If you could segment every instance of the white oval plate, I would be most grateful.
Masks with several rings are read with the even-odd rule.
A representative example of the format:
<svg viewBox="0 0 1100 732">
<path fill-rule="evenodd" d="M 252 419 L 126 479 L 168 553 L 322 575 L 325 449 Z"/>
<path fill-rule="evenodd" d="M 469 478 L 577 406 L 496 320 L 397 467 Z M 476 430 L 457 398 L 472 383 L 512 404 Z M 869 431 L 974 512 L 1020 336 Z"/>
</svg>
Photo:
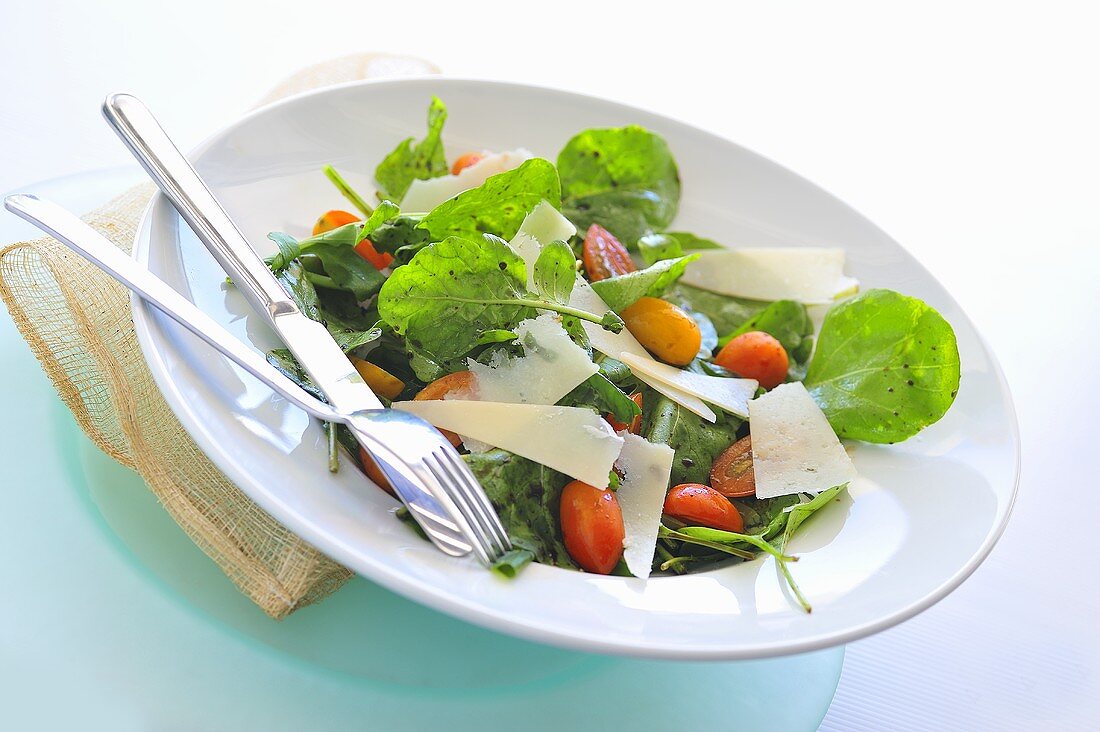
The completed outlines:
<svg viewBox="0 0 1100 732">
<path fill-rule="evenodd" d="M 801 557 L 792 570 L 815 610 L 807 616 L 792 602 L 771 560 L 760 560 L 693 575 L 638 581 L 532 565 L 513 581 L 500 580 L 471 559 L 455 560 L 441 554 L 388 514 L 395 504 L 351 466 L 332 476 L 325 468 L 325 441 L 319 425 L 142 302 L 134 303 L 136 332 L 155 379 L 181 422 L 208 456 L 259 505 L 315 546 L 360 574 L 426 605 L 498 631 L 588 651 L 672 658 L 740 659 L 807 651 L 852 640 L 896 624 L 933 604 L 961 583 L 989 552 L 1005 525 L 1017 487 L 1018 441 L 1010 396 L 998 367 L 964 313 L 943 288 L 898 244 L 850 208 L 800 177 L 728 141 L 664 117 L 582 95 L 513 84 L 440 78 L 356 83 L 298 96 L 255 112 L 217 133 L 191 157 L 251 241 L 265 255 L 276 249 L 265 237 L 273 229 L 304 236 L 319 212 L 346 205 L 320 172 L 322 164 L 333 163 L 361 190 L 368 193 L 374 165 L 402 138 L 423 135 L 428 99 L 437 93 L 450 107 L 445 137 L 450 157 L 468 150 L 526 147 L 552 160 L 571 134 L 587 127 L 639 123 L 666 137 L 680 166 L 685 191 L 676 227 L 737 245 L 830 245 L 847 249 L 850 272 L 867 286 L 888 287 L 922 298 L 938 309 L 956 329 L 964 370 L 959 395 L 947 417 L 914 439 L 895 447 L 856 445 L 852 454 L 861 477 L 850 488 L 851 499 L 832 506 L 809 523 L 790 548 Z M 162 196 L 151 202 L 138 233 L 135 256 L 236 334 L 264 351 L 279 344 L 224 280 L 224 274 Z"/>
</svg>

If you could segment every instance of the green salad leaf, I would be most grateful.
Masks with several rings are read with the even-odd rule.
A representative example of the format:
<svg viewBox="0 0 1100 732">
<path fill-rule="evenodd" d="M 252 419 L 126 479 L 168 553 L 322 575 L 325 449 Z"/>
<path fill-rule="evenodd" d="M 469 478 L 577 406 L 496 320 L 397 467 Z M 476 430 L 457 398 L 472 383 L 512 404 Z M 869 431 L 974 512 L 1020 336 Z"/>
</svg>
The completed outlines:
<svg viewBox="0 0 1100 732">
<path fill-rule="evenodd" d="M 718 333 L 728 333 L 739 327 L 746 321 L 767 307 L 768 302 L 738 298 L 711 292 L 682 283 L 678 284 L 664 295 L 665 299 L 679 306 L 689 312 L 700 312 L 709 317 Z"/>
<path fill-rule="evenodd" d="M 378 308 L 381 319 L 397 333 L 405 337 L 411 353 L 420 358 L 413 367 L 422 378 L 439 369 L 451 371 L 462 367 L 462 358 L 478 345 L 482 332 L 494 330 L 512 330 L 520 320 L 533 316 L 538 308 L 598 323 L 617 332 L 623 328 L 622 320 L 611 311 L 602 315 L 589 313 L 551 300 L 533 297 L 526 292 L 527 274 L 526 264 L 504 240 L 486 234 L 480 241 L 457 237 L 451 237 L 421 249 L 407 265 L 396 268 L 380 290 Z"/>
<path fill-rule="evenodd" d="M 781 549 L 785 549 L 792 537 L 801 525 L 816 512 L 833 501 L 847 488 L 849 484 L 845 483 L 823 491 L 806 503 L 799 503 L 788 511 L 786 522 L 782 537 L 778 544 Z"/>
<path fill-rule="evenodd" d="M 647 265 L 651 265 L 658 261 L 683 256 L 686 252 L 709 249 L 718 249 L 723 248 L 718 243 L 686 232 L 665 232 L 651 234 L 641 237 L 638 241 L 638 251 Z"/>
<path fill-rule="evenodd" d="M 872 289 L 831 308 L 824 319 L 816 352 L 804 383 L 840 437 L 879 443 L 891 443 L 905 440 L 941 418 L 953 402 L 960 384 L 960 362 L 955 333 L 943 317 L 923 301 L 884 289 Z"/>
<path fill-rule="evenodd" d="M 464 192 L 442 203 L 426 215 L 418 226 L 428 232 L 431 241 L 439 241 L 450 236 L 478 237 L 482 234 L 492 234 L 507 240 L 513 238 L 527 214 L 544 198 L 556 208 L 561 206 L 561 191 L 557 171 L 548 160 L 533 157 L 514 169 L 490 177 L 481 186 Z"/>
<path fill-rule="evenodd" d="M 643 392 L 643 415 L 642 434 L 651 442 L 667 444 L 675 450 L 676 455 L 671 474 L 671 484 L 690 483 L 709 483 L 709 477 L 713 461 L 736 440 L 741 421 L 731 415 L 719 413 L 717 423 L 711 424 L 655 391 L 646 388 Z"/>
<path fill-rule="evenodd" d="M 350 352 L 381 337 L 382 333 L 376 322 L 370 320 L 356 306 L 354 314 L 349 314 L 347 307 L 334 307 L 332 303 L 340 301 L 334 298 L 323 301 L 305 269 L 297 261 L 275 274 L 280 283 L 304 314 L 311 319 L 325 324 L 330 333 L 345 352 Z"/>
<path fill-rule="evenodd" d="M 559 401 L 558 405 L 590 408 L 602 414 L 612 414 L 620 423 L 628 423 L 641 413 L 639 406 L 603 372 L 601 363 L 601 371 L 592 375 Z"/>
<path fill-rule="evenodd" d="M 697 254 L 658 261 L 647 268 L 626 274 L 592 282 L 592 287 L 614 312 L 620 312 L 634 303 L 642 297 L 657 297 L 665 293 L 683 274 L 688 264 L 698 258 Z"/>
<path fill-rule="evenodd" d="M 813 324 L 804 305 L 787 299 L 773 302 L 730 333 L 719 339 L 718 344 L 723 346 L 737 336 L 750 331 L 760 331 L 770 334 L 780 342 L 790 358 L 789 380 L 799 380 L 805 377 L 806 366 L 813 349 Z"/>
<path fill-rule="evenodd" d="M 623 242 L 636 242 L 640 237 L 668 226 L 677 213 L 680 195 L 680 182 L 676 164 L 668 145 L 662 137 L 637 125 L 585 130 L 573 137 L 558 155 L 557 168 L 561 178 L 564 214 L 583 232 L 593 223 L 598 223 Z"/>
<path fill-rule="evenodd" d="M 401 201 L 414 179 L 428 179 L 445 175 L 449 172 L 441 136 L 447 113 L 446 107 L 440 99 L 433 96 L 428 109 L 428 131 L 424 139 L 414 146 L 412 137 L 403 140 L 375 169 L 375 178 L 380 187 L 387 193 L 390 199 Z"/>
<path fill-rule="evenodd" d="M 345 290 L 352 293 L 358 301 L 365 301 L 377 293 L 386 278 L 372 264 L 356 253 L 354 246 L 359 228 L 359 224 L 349 224 L 299 242 L 283 232 L 272 232 L 268 237 L 279 246 L 280 252 L 267 260 L 274 272 L 285 270 L 296 259 L 308 255 L 318 259 L 324 272 L 307 271 L 309 277 L 315 285 L 332 289 Z"/>
<path fill-rule="evenodd" d="M 547 300 L 563 304 L 568 302 L 577 278 L 575 257 L 571 248 L 562 241 L 554 241 L 543 247 L 533 267 L 533 277 L 536 293 Z"/>
<path fill-rule="evenodd" d="M 565 548 L 560 528 L 559 509 L 561 491 L 569 481 L 569 477 L 509 452 L 497 449 L 482 453 L 474 453 L 462 456 L 489 497 L 515 547 L 530 552 L 537 561 L 563 567 L 576 568 Z"/>
</svg>

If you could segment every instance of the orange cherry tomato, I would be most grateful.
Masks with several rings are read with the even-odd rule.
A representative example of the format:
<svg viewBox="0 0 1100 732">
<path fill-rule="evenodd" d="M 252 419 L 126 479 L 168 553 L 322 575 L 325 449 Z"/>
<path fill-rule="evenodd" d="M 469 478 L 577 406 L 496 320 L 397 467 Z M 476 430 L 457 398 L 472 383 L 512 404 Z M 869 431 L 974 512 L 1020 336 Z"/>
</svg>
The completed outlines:
<svg viewBox="0 0 1100 732">
<path fill-rule="evenodd" d="M 561 498 L 560 519 L 565 545 L 570 555 L 582 569 L 593 573 L 608 574 L 614 569 L 622 555 L 625 532 L 620 505 L 614 492 L 610 490 L 602 490 L 576 479 L 564 487 Z"/>
<path fill-rule="evenodd" d="M 583 245 L 583 262 L 589 281 L 596 281 L 636 271 L 636 267 L 627 250 L 612 234 L 598 224 L 592 224 L 586 234 Z"/>
<path fill-rule="evenodd" d="M 484 159 L 484 154 L 475 152 L 468 152 L 456 159 L 451 170 L 452 175 L 456 175 L 464 169 L 472 166 Z"/>
<path fill-rule="evenodd" d="M 662 361 L 677 366 L 687 365 L 698 354 L 701 344 L 701 332 L 695 320 L 679 307 L 659 298 L 643 297 L 623 310 L 620 314 L 630 332 L 645 348 Z"/>
<path fill-rule="evenodd" d="M 751 331 L 737 336 L 724 346 L 714 359 L 715 363 L 743 377 L 757 380 L 764 389 L 771 389 L 785 381 L 789 365 L 788 355 L 780 342 L 770 334 L 759 331 Z"/>
<path fill-rule="evenodd" d="M 613 414 L 606 415 L 605 419 L 612 427 L 616 432 L 626 431 L 632 434 L 639 434 L 640 430 L 642 417 L 640 413 L 633 418 L 629 424 L 622 423 L 615 419 Z M 643 396 L 641 392 L 636 392 L 630 395 L 630 399 L 641 409 L 643 405 Z"/>
<path fill-rule="evenodd" d="M 430 383 L 417 393 L 414 399 L 418 401 L 429 400 L 441 400 L 448 395 L 460 396 L 462 393 L 471 394 L 476 391 L 476 377 L 471 371 L 459 371 L 444 376 Z M 445 438 L 455 447 L 459 447 L 462 442 L 461 438 L 457 433 L 444 429 L 439 429 Z"/>
<path fill-rule="evenodd" d="M 396 497 L 395 491 L 390 483 L 371 455 L 360 445 L 359 452 L 360 461 L 366 475 L 380 488 L 384 491 Z"/>
<path fill-rule="evenodd" d="M 755 497 L 755 483 L 751 449 L 751 436 L 746 436 L 729 447 L 714 461 L 710 475 L 711 487 L 725 497 Z"/>
<path fill-rule="evenodd" d="M 384 252 L 380 253 L 374 247 L 373 243 L 368 239 L 364 239 L 354 246 L 357 254 L 368 261 L 378 270 L 382 270 L 389 266 L 394 260 L 392 255 Z"/>
<path fill-rule="evenodd" d="M 317 219 L 311 233 L 315 236 L 351 223 L 359 221 L 360 218 L 349 212 L 341 210 L 330 210 Z"/>
<path fill-rule="evenodd" d="M 696 483 L 678 484 L 667 494 L 663 509 L 664 513 L 691 525 L 697 525 L 739 533 L 743 531 L 743 519 L 730 501 L 711 487 Z"/>
</svg>

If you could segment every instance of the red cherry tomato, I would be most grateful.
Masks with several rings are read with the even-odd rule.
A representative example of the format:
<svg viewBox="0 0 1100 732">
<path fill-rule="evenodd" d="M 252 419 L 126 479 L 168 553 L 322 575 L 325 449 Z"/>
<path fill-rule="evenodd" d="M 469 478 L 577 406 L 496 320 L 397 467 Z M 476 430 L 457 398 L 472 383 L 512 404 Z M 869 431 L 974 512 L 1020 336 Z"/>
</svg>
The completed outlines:
<svg viewBox="0 0 1100 732">
<path fill-rule="evenodd" d="M 636 267 L 627 250 L 612 234 L 598 224 L 592 224 L 588 230 L 584 239 L 582 256 L 586 273 L 590 281 L 596 281 L 636 271 Z"/>
<path fill-rule="evenodd" d="M 715 363 L 743 377 L 757 380 L 763 388 L 770 389 L 784 382 L 788 373 L 789 361 L 788 354 L 778 340 L 769 334 L 761 331 L 750 331 L 737 336 L 723 347 L 714 359 Z"/>
<path fill-rule="evenodd" d="M 602 490 L 580 481 L 573 481 L 563 488 L 560 506 L 560 520 L 566 548 L 571 556 L 583 570 L 594 573 L 608 574 L 614 569 L 622 555 L 625 532 L 621 510 L 615 493 L 610 490 Z"/>
<path fill-rule="evenodd" d="M 366 475 L 380 488 L 384 491 L 396 497 L 396 493 L 392 486 L 371 455 L 360 445 L 359 452 L 360 461 Z"/>
<path fill-rule="evenodd" d="M 664 513 L 691 525 L 704 526 L 739 533 L 743 531 L 743 519 L 732 503 L 714 489 L 702 484 L 689 483 L 677 485 L 667 494 L 663 509 Z"/>
</svg>

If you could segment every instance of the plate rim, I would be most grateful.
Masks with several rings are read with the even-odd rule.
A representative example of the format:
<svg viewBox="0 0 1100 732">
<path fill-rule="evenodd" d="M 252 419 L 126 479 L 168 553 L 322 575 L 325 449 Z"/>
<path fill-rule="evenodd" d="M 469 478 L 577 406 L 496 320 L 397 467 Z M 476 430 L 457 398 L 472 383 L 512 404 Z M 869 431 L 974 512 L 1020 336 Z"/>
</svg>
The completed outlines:
<svg viewBox="0 0 1100 732">
<path fill-rule="evenodd" d="M 923 597 L 877 619 L 837 631 L 823 633 L 798 640 L 686 649 L 674 644 L 608 641 L 513 620 L 508 615 L 485 612 L 453 599 L 380 563 L 373 563 L 374 572 L 363 576 L 415 601 L 477 625 L 538 642 L 584 651 L 636 657 L 684 660 L 746 660 L 809 652 L 854 641 L 902 623 L 931 607 L 960 586 L 985 561 L 1005 531 L 1018 498 L 1022 459 L 1019 425 L 1011 390 L 997 357 L 971 319 L 951 293 L 912 253 L 870 220 L 834 194 L 770 158 L 714 132 L 673 117 L 641 107 L 549 85 L 443 75 L 351 81 L 301 92 L 251 110 L 219 127 L 191 150 L 187 158 L 194 159 L 227 133 L 261 115 L 308 98 L 350 88 L 384 86 L 430 86 L 434 84 L 468 84 L 529 90 L 569 96 L 584 102 L 609 105 L 627 113 L 641 111 L 668 124 L 713 137 L 738 146 L 833 200 L 909 255 L 923 275 L 938 285 L 965 319 L 990 364 L 990 373 L 1004 398 L 1013 458 L 1011 490 L 1003 512 L 964 565 Z M 153 307 L 131 292 L 131 309 L 137 341 L 156 384 L 181 425 L 216 467 L 255 503 L 327 556 L 345 565 L 360 565 L 362 556 L 345 548 L 337 538 L 313 525 L 262 490 L 247 490 L 249 476 L 205 429 L 176 385 L 156 344 Z M 148 262 L 153 212 L 160 205 L 172 205 L 158 190 L 143 209 L 133 241 L 132 256 L 144 265 Z"/>
</svg>

